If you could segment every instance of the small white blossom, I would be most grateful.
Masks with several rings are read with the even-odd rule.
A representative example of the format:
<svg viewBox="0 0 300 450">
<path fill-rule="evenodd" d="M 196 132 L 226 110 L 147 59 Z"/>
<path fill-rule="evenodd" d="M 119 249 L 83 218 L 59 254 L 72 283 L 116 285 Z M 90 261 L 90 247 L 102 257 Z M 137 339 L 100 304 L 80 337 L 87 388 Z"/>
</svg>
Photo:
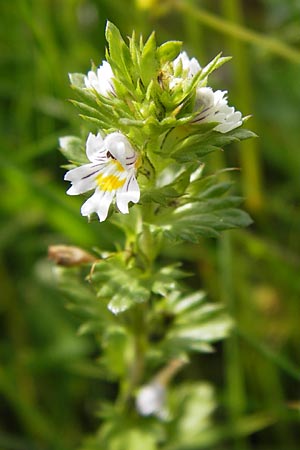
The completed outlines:
<svg viewBox="0 0 300 450">
<path fill-rule="evenodd" d="M 98 67 L 96 72 L 91 70 L 87 75 L 84 79 L 86 87 L 90 89 L 95 89 L 99 93 L 104 96 L 106 96 L 111 93 L 114 93 L 114 89 L 113 80 L 114 75 L 112 69 L 110 65 L 107 61 L 103 61 L 102 64 Z"/>
<path fill-rule="evenodd" d="M 139 391 L 136 398 L 136 407 L 139 413 L 144 416 L 155 415 L 161 418 L 165 417 L 165 412 L 164 407 L 166 394 L 165 387 L 161 383 L 157 382 L 153 382 L 150 384 L 144 385 Z"/>
<path fill-rule="evenodd" d="M 138 164 L 138 158 L 136 153 L 127 139 L 121 132 L 115 132 L 108 135 L 103 139 L 99 132 L 97 135 L 90 133 L 87 139 L 86 146 L 86 153 L 90 163 L 75 168 L 67 172 L 64 179 L 72 183 L 72 185 L 66 193 L 70 195 L 78 195 L 86 192 L 95 189 L 94 193 L 81 207 L 81 215 L 90 217 L 93 212 L 97 213 L 101 223 L 107 218 L 109 207 L 115 197 L 116 199 L 116 204 L 120 212 L 124 214 L 129 213 L 128 202 L 138 203 L 140 196 L 140 190 L 135 176 Z M 60 141 L 61 148 L 64 148 L 64 137 Z"/>
<path fill-rule="evenodd" d="M 218 125 L 213 129 L 221 133 L 226 133 L 242 125 L 242 115 L 240 111 L 235 111 L 234 107 L 228 106 L 227 97 L 226 98 L 227 91 L 218 90 L 214 92 L 210 87 L 198 87 L 196 91 L 196 97 L 194 110 L 199 112 L 193 122 L 198 123 L 202 122 L 206 123 L 213 122 L 218 122 Z"/>
<path fill-rule="evenodd" d="M 185 51 L 181 52 L 173 62 L 173 68 L 175 73 L 177 69 L 181 64 L 182 69 L 185 71 L 187 70 L 188 77 L 191 78 L 198 73 L 201 69 L 201 67 L 199 63 L 195 57 L 194 59 L 194 57 L 190 59 Z"/>
<path fill-rule="evenodd" d="M 173 62 L 173 68 L 174 76 L 170 78 L 169 86 L 171 89 L 183 81 L 183 77 L 178 77 L 177 74 L 179 71 L 183 71 L 187 79 L 193 78 L 201 69 L 200 65 L 196 58 L 189 58 L 186 52 L 181 52 L 176 58 Z"/>
</svg>

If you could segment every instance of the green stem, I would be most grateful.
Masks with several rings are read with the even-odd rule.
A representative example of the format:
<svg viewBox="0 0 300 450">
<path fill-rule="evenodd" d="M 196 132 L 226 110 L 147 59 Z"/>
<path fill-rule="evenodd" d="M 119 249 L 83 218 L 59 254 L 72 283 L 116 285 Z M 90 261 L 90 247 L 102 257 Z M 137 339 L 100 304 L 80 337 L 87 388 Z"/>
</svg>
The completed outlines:
<svg viewBox="0 0 300 450">
<path fill-rule="evenodd" d="M 144 371 L 145 349 L 145 337 L 140 331 L 138 327 L 133 330 L 133 341 L 132 345 L 133 349 L 133 354 L 132 361 L 129 368 L 127 378 L 121 382 L 121 388 L 118 403 L 121 410 L 126 411 L 130 408 L 131 403 L 134 393 L 136 389 L 139 385 L 142 379 Z M 137 318 L 136 323 L 141 321 Z"/>
</svg>

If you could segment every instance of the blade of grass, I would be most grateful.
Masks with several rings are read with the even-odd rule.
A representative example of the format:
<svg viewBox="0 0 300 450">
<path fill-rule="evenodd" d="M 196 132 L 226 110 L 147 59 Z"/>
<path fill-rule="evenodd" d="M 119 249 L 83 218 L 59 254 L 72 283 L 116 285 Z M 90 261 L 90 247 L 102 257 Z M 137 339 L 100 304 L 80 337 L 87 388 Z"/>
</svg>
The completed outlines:
<svg viewBox="0 0 300 450">
<path fill-rule="evenodd" d="M 263 205 L 262 181 L 261 166 L 258 143 L 260 141 L 255 138 L 239 143 L 242 172 L 242 184 L 246 207 L 252 211 L 258 211 L 262 209 Z M 230 55 L 234 56 L 232 63 L 233 64 L 235 79 L 234 84 L 239 104 L 238 105 L 244 114 L 249 114 L 254 110 L 253 101 L 253 88 L 250 76 L 249 58 L 247 54 L 247 50 L 241 40 L 233 36 L 227 36 L 227 41 Z M 224 16 L 231 22 L 243 27 L 243 21 L 242 10 L 240 0 L 222 0 L 221 6 Z M 255 131 L 256 127 L 254 122 L 255 118 L 251 120 L 251 128 Z"/>
<path fill-rule="evenodd" d="M 245 411 L 247 402 L 246 398 L 244 382 L 244 376 L 241 365 L 239 343 L 236 335 L 232 334 L 225 342 L 225 352 L 226 390 L 226 399 L 230 417 L 230 423 L 233 424 L 240 419 Z M 219 240 L 219 254 L 220 282 L 221 288 L 220 295 L 232 316 L 236 318 L 236 306 L 233 273 L 233 259 L 231 242 L 230 237 L 230 233 L 224 233 Z M 239 450 L 248 448 L 246 441 L 243 439 L 241 440 L 236 434 L 234 442 L 234 447 Z"/>
<path fill-rule="evenodd" d="M 234 37 L 239 40 L 256 46 L 264 50 L 281 57 L 294 63 L 300 63 L 300 52 L 297 50 L 285 44 L 279 40 L 259 33 L 226 20 L 204 10 L 200 8 L 196 9 L 187 2 L 180 0 L 174 0 L 174 5 L 181 13 L 188 14 L 193 14 L 198 21 L 213 29 L 219 33 Z"/>
<path fill-rule="evenodd" d="M 252 347 L 258 352 L 269 360 L 282 370 L 285 373 L 294 379 L 300 382 L 300 369 L 292 362 L 285 356 L 274 351 L 269 347 L 265 344 L 262 343 L 253 336 L 237 327 L 236 332 L 246 343 Z"/>
</svg>

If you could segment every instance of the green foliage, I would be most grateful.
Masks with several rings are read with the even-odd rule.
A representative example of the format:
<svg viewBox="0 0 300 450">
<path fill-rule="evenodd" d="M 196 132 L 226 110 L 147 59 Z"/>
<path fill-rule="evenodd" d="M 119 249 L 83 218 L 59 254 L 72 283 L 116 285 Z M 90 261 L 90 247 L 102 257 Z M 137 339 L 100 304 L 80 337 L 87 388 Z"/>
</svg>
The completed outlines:
<svg viewBox="0 0 300 450">
<path fill-rule="evenodd" d="M 241 202 L 241 198 L 227 193 L 232 186 L 232 182 L 219 181 L 220 176 L 225 175 L 221 173 L 190 181 L 194 175 L 184 174 L 170 184 L 156 191 L 149 193 L 150 198 L 160 204 L 153 212 L 152 216 L 148 217 L 148 221 L 153 224 L 160 230 L 170 239 L 178 242 L 184 240 L 196 243 L 203 237 L 217 237 L 221 231 L 233 228 L 244 227 L 249 225 L 253 222 L 247 213 L 237 208 Z M 185 191 L 185 195 L 181 196 L 180 189 L 183 179 L 188 182 L 188 186 Z M 155 199 L 159 197 L 159 193 L 165 196 L 165 203 Z"/>
<path fill-rule="evenodd" d="M 233 183 L 219 179 L 222 173 L 203 177 L 202 157 L 230 143 L 255 136 L 247 130 L 234 130 L 241 122 L 234 124 L 227 133 L 214 131 L 220 122 L 214 114 L 223 111 L 224 122 L 232 112 L 225 99 L 220 106 L 211 89 L 203 92 L 213 97 L 213 104 L 204 97 L 200 112 L 204 111 L 208 121 L 198 120 L 199 110 L 194 109 L 198 90 L 207 85 L 208 76 L 229 59 L 219 55 L 202 70 L 196 61 L 191 62 L 185 54 L 178 55 L 181 44 L 175 41 L 157 47 L 154 32 L 144 44 L 142 37 L 138 41 L 134 32 L 127 46 L 115 24 L 108 22 L 106 29 L 107 49 L 106 60 L 101 67 L 88 75 L 96 80 L 96 84 L 88 84 L 83 75 L 70 75 L 70 81 L 80 101 L 73 101 L 83 114 L 83 118 L 93 124 L 105 139 L 105 133 L 121 132 L 130 140 L 134 152 L 138 153 L 140 166 L 138 181 L 142 193 L 139 205 L 135 205 L 129 219 L 113 215 L 113 222 L 124 232 L 125 242 L 117 251 L 106 254 L 100 251 L 101 257 L 93 263 L 83 287 L 78 287 L 81 270 L 76 270 L 71 277 L 62 271 L 60 283 L 71 300 L 70 307 L 82 315 L 81 333 L 92 333 L 98 341 L 101 353 L 100 366 L 103 376 L 118 383 L 119 387 L 115 405 L 105 417 L 99 433 L 85 444 L 84 449 L 103 447 L 118 450 L 139 448 L 142 440 L 146 449 L 155 450 L 161 441 L 171 449 L 173 444 L 198 443 L 200 433 L 191 431 L 200 422 L 205 428 L 207 418 L 216 406 L 209 391 L 202 412 L 197 406 L 206 390 L 198 386 L 185 387 L 183 397 L 171 412 L 170 423 L 152 429 L 153 420 L 144 421 L 136 415 L 155 415 L 162 420 L 166 413 L 163 393 L 170 379 L 192 352 L 208 353 L 213 351 L 212 344 L 228 336 L 234 323 L 220 304 L 204 303 L 204 292 L 191 293 L 181 280 L 188 275 L 179 269 L 178 264 L 164 265 L 157 262 L 161 244 L 165 241 L 198 243 L 204 237 L 218 237 L 220 232 L 227 229 L 248 226 L 251 222 L 249 215 L 237 208 L 241 198 L 228 193 Z M 94 186 L 105 194 L 117 188 L 109 187 L 110 179 L 117 179 L 115 166 L 105 173 L 105 163 L 92 162 L 96 172 L 85 174 L 84 157 L 81 138 L 64 137 L 60 142 L 62 152 L 71 162 L 82 166 L 82 174 L 81 186 L 101 168 L 101 177 L 106 177 L 105 189 L 96 181 Z M 143 411 L 142 398 L 144 379 L 158 404 L 148 413 Z M 151 372 L 165 365 L 151 383 Z M 182 440 L 172 431 L 171 422 L 182 435 Z M 110 70 L 109 78 L 98 79 L 105 70 Z M 108 91 L 97 86 L 100 82 L 108 84 Z M 106 157 L 115 153 L 107 146 Z M 123 162 L 113 155 L 119 165 Z M 136 410 L 132 407 L 136 398 Z"/>
<path fill-rule="evenodd" d="M 157 47 L 154 33 L 152 33 L 144 45 L 142 37 L 137 41 L 134 31 L 127 45 L 121 36 L 119 30 L 109 21 L 106 28 L 106 37 L 108 44 L 106 58 L 114 73 L 113 82 L 115 95 L 104 96 L 94 89 L 86 89 L 83 75 L 77 74 L 70 74 L 71 84 L 80 101 L 73 101 L 74 105 L 80 110 L 84 119 L 108 132 L 119 130 L 132 139 L 136 145 L 144 144 L 145 139 L 154 139 L 160 135 L 168 132 L 181 125 L 191 122 L 195 115 L 192 111 L 195 85 L 206 85 L 208 76 L 231 58 L 222 58 L 219 53 L 206 67 L 199 70 L 195 77 L 187 77 L 187 70 L 181 65 L 174 71 L 170 63 L 178 54 L 182 44 L 176 41 L 170 41 Z M 192 144 L 193 148 L 200 143 L 204 150 L 197 156 L 202 156 L 211 150 L 205 151 L 205 147 L 210 141 L 210 135 L 203 135 L 203 130 L 212 130 L 216 124 L 210 124 L 200 128 L 196 126 L 202 137 Z M 170 76 L 182 77 L 183 82 L 176 85 L 171 89 L 166 85 Z M 181 154 L 189 142 L 185 142 L 178 150 Z M 195 132 L 189 129 L 185 137 L 189 136 Z M 221 140 L 220 145 L 230 142 L 229 138 L 226 142 Z M 143 128 L 141 134 L 135 128 Z M 179 158 L 174 148 L 175 158 Z"/>
<path fill-rule="evenodd" d="M 241 129 L 232 130 L 224 135 L 213 131 L 213 129 L 216 125 L 216 123 L 208 123 L 183 129 L 179 129 L 169 134 L 166 139 L 162 148 L 162 151 L 169 157 L 179 162 L 184 163 L 197 160 L 202 158 L 213 151 L 222 150 L 224 146 L 236 142 L 255 137 L 257 136 L 249 130 Z"/>
<path fill-rule="evenodd" d="M 201 2 L 178 2 L 100 0 L 18 1 L 1 3 L 0 27 L 1 41 L 1 197 L 0 270 L 1 294 L 0 447 L 8 450 L 50 448 L 56 450 L 75 449 L 100 425 L 106 440 L 97 436 L 90 439 L 90 447 L 109 449 L 110 438 L 129 449 L 137 440 L 170 450 L 233 448 L 265 447 L 298 449 L 298 407 L 297 390 L 299 350 L 298 300 L 300 295 L 299 272 L 299 140 L 299 7 L 296 2 L 269 1 L 249 2 L 244 19 L 242 1 Z M 86 163 L 85 140 L 88 132 L 107 127 L 108 113 L 118 129 L 129 130 L 128 137 L 138 136 L 139 145 L 146 144 L 142 132 L 168 133 L 171 125 L 187 127 L 194 98 L 188 98 L 184 106 L 174 117 L 154 118 L 156 87 L 150 82 L 145 93 L 142 85 L 134 86 L 138 99 L 146 96 L 144 111 L 129 113 L 123 104 L 108 104 L 110 99 L 83 95 L 84 74 L 71 74 L 79 90 L 69 91 L 67 72 L 87 72 L 91 58 L 94 70 L 104 57 L 104 17 L 109 17 L 119 26 L 123 36 L 130 36 L 133 28 L 148 37 L 155 28 L 159 66 L 175 58 L 182 49 L 179 41 L 160 43 L 170 38 L 182 40 L 190 55 L 195 55 L 203 65 L 222 48 L 224 55 L 233 54 L 232 62 L 211 77 L 214 88 L 229 89 L 229 97 L 244 114 L 252 113 L 251 126 L 262 138 L 241 143 L 233 142 L 235 151 L 205 153 L 210 144 L 193 146 L 198 137 L 170 132 L 166 138 L 151 144 L 151 162 L 144 159 L 142 167 L 155 176 L 152 159 L 156 167 L 157 181 L 142 192 L 141 204 L 131 208 L 129 215 L 114 214 L 107 223 L 87 222 L 79 214 L 82 199 L 66 197 L 62 169 L 57 167 L 66 162 L 57 151 L 59 136 L 81 135 L 83 143 L 66 155 L 74 166 Z M 53 263 L 46 261 L 47 246 L 56 243 L 71 243 L 87 249 L 96 248 L 112 251 L 127 246 L 126 255 L 132 254 L 136 232 L 139 257 L 136 264 L 140 272 L 148 264 L 154 264 L 154 272 L 182 260 L 182 270 L 195 273 L 181 284 L 186 295 L 194 289 L 205 289 L 214 304 L 226 304 L 239 329 L 217 347 L 217 353 L 206 355 L 189 351 L 190 362 L 168 386 L 167 406 L 173 414 L 166 423 L 154 417 L 139 417 L 130 400 L 125 414 L 111 404 L 125 387 L 117 386 L 117 380 L 132 372 L 134 343 L 123 325 L 134 312 L 142 325 L 138 310 L 149 303 L 141 304 L 115 316 L 107 308 L 107 301 L 96 298 L 96 288 L 86 279 L 92 267 L 54 268 L 63 283 L 63 295 L 56 288 L 56 281 L 52 277 Z M 154 209 L 181 201 L 189 183 L 189 176 L 205 158 L 207 173 L 226 166 L 243 167 L 234 191 L 241 192 L 256 224 L 250 230 L 226 232 L 219 239 L 200 239 L 197 245 L 185 241 L 181 246 L 164 239 L 153 224 L 146 225 L 141 235 L 140 214 L 152 216 L 151 203 Z M 152 347 L 140 383 L 147 383 L 163 365 L 158 347 L 173 324 L 170 315 L 162 312 L 163 294 L 152 293 L 150 303 L 159 309 L 155 315 L 156 331 L 151 337 Z M 95 109 L 82 111 L 86 121 L 77 118 L 72 105 L 66 99 L 75 97 L 81 104 Z M 160 173 L 177 163 L 183 173 L 163 181 Z M 200 419 L 189 427 L 176 423 L 189 412 Z M 211 400 L 212 387 L 205 383 L 207 395 L 198 393 L 203 378 L 217 386 L 215 399 Z M 167 158 L 181 139 L 191 146 Z M 139 172 L 139 184 L 146 186 L 149 179 Z M 99 114 L 98 102 L 107 104 L 104 116 Z M 220 406 L 212 417 L 210 406 L 215 400 Z M 159 165 L 157 155 L 165 151 L 164 164 Z M 185 399 L 195 400 L 193 409 L 185 406 Z M 151 111 L 153 118 L 146 123 L 145 111 Z M 201 420 L 199 411 L 207 409 L 207 416 Z M 186 379 L 200 380 L 195 388 Z M 156 289 L 162 292 L 164 285 L 163 277 Z M 152 59 L 153 40 L 146 58 Z M 178 184 L 168 188 L 178 177 Z"/>
<path fill-rule="evenodd" d="M 150 297 L 150 290 L 147 286 L 147 283 L 143 282 L 143 277 L 147 282 L 147 280 L 142 271 L 140 271 L 136 268 L 129 268 L 123 261 L 118 258 L 111 258 L 108 260 L 101 261 L 94 266 L 93 282 L 99 287 L 97 290 L 97 295 L 100 300 L 109 299 L 108 308 L 112 313 L 117 314 L 124 312 L 136 304 L 146 302 Z"/>
<path fill-rule="evenodd" d="M 77 165 L 81 165 L 87 163 L 88 159 L 86 155 L 83 141 L 79 138 L 75 136 L 66 136 L 60 139 L 60 150 L 67 160 L 68 159 L 71 163 L 73 163 Z"/>
<path fill-rule="evenodd" d="M 211 416 L 216 407 L 215 393 L 211 385 L 207 383 L 196 383 L 190 385 L 186 384 L 181 386 L 177 392 L 172 392 L 171 402 L 174 403 L 173 407 L 177 412 L 177 413 L 174 419 L 174 425 L 171 430 L 170 443 L 170 449 L 182 448 L 192 446 L 201 446 L 203 433 L 212 428 Z"/>
<path fill-rule="evenodd" d="M 162 344 L 162 351 L 170 355 L 177 356 L 184 352 L 192 351 L 205 352 L 209 352 L 213 350 L 211 344 L 228 336 L 232 325 L 232 321 L 220 305 L 216 304 L 203 303 L 204 297 L 204 292 L 197 292 L 183 297 L 179 292 L 173 292 L 170 296 L 169 302 L 167 302 L 166 307 L 167 312 L 173 316 L 173 320 L 172 325 L 168 331 Z"/>
</svg>

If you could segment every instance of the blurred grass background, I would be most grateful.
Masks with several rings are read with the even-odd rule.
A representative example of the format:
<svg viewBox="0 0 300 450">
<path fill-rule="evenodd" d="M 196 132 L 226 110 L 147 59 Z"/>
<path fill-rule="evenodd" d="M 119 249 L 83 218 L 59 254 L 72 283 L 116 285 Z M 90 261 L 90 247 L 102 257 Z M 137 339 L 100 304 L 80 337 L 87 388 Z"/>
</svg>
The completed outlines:
<svg viewBox="0 0 300 450">
<path fill-rule="evenodd" d="M 300 187 L 300 3 L 296 0 L 184 0 L 170 1 L 148 0 L 2 0 L 0 4 L 0 22 L 1 170 L 0 284 L 1 288 L 0 318 L 1 328 L 0 359 L 0 449 L 73 449 L 79 444 L 84 434 L 95 430 L 97 423 L 94 414 L 101 391 L 109 388 L 98 381 L 98 367 L 92 363 L 98 354 L 93 341 L 76 336 L 77 319 L 65 309 L 62 296 L 57 292 L 46 255 L 48 245 L 58 243 L 77 245 L 88 249 L 92 246 L 106 247 L 112 231 L 106 224 L 89 224 L 78 214 L 82 199 L 66 197 L 61 166 L 65 162 L 57 150 L 58 136 L 79 133 L 81 125 L 76 112 L 67 100 L 71 95 L 67 72 L 88 72 L 91 59 L 98 65 L 104 57 L 104 30 L 106 19 L 112 20 L 126 37 L 134 29 L 146 37 L 154 28 L 159 44 L 169 39 L 181 39 L 190 56 L 196 56 L 203 65 L 219 52 L 233 56 L 233 60 L 211 78 L 212 87 L 230 90 L 229 102 L 246 115 L 253 114 L 249 125 L 260 137 L 207 160 L 208 166 L 217 168 L 225 164 L 241 168 L 236 185 L 245 198 L 245 207 L 252 215 L 255 224 L 248 229 L 226 233 L 219 241 L 208 240 L 196 246 L 166 250 L 166 258 L 180 259 L 197 271 L 197 284 L 205 288 L 212 300 L 225 302 L 236 320 L 237 332 L 212 355 L 194 357 L 186 375 L 193 379 L 208 379 L 216 384 L 220 405 L 216 419 L 219 425 L 207 448 L 222 449 L 297 449 L 299 444 L 300 380 L 300 313 L 299 239 L 300 221 L 299 201 Z"/>
</svg>

